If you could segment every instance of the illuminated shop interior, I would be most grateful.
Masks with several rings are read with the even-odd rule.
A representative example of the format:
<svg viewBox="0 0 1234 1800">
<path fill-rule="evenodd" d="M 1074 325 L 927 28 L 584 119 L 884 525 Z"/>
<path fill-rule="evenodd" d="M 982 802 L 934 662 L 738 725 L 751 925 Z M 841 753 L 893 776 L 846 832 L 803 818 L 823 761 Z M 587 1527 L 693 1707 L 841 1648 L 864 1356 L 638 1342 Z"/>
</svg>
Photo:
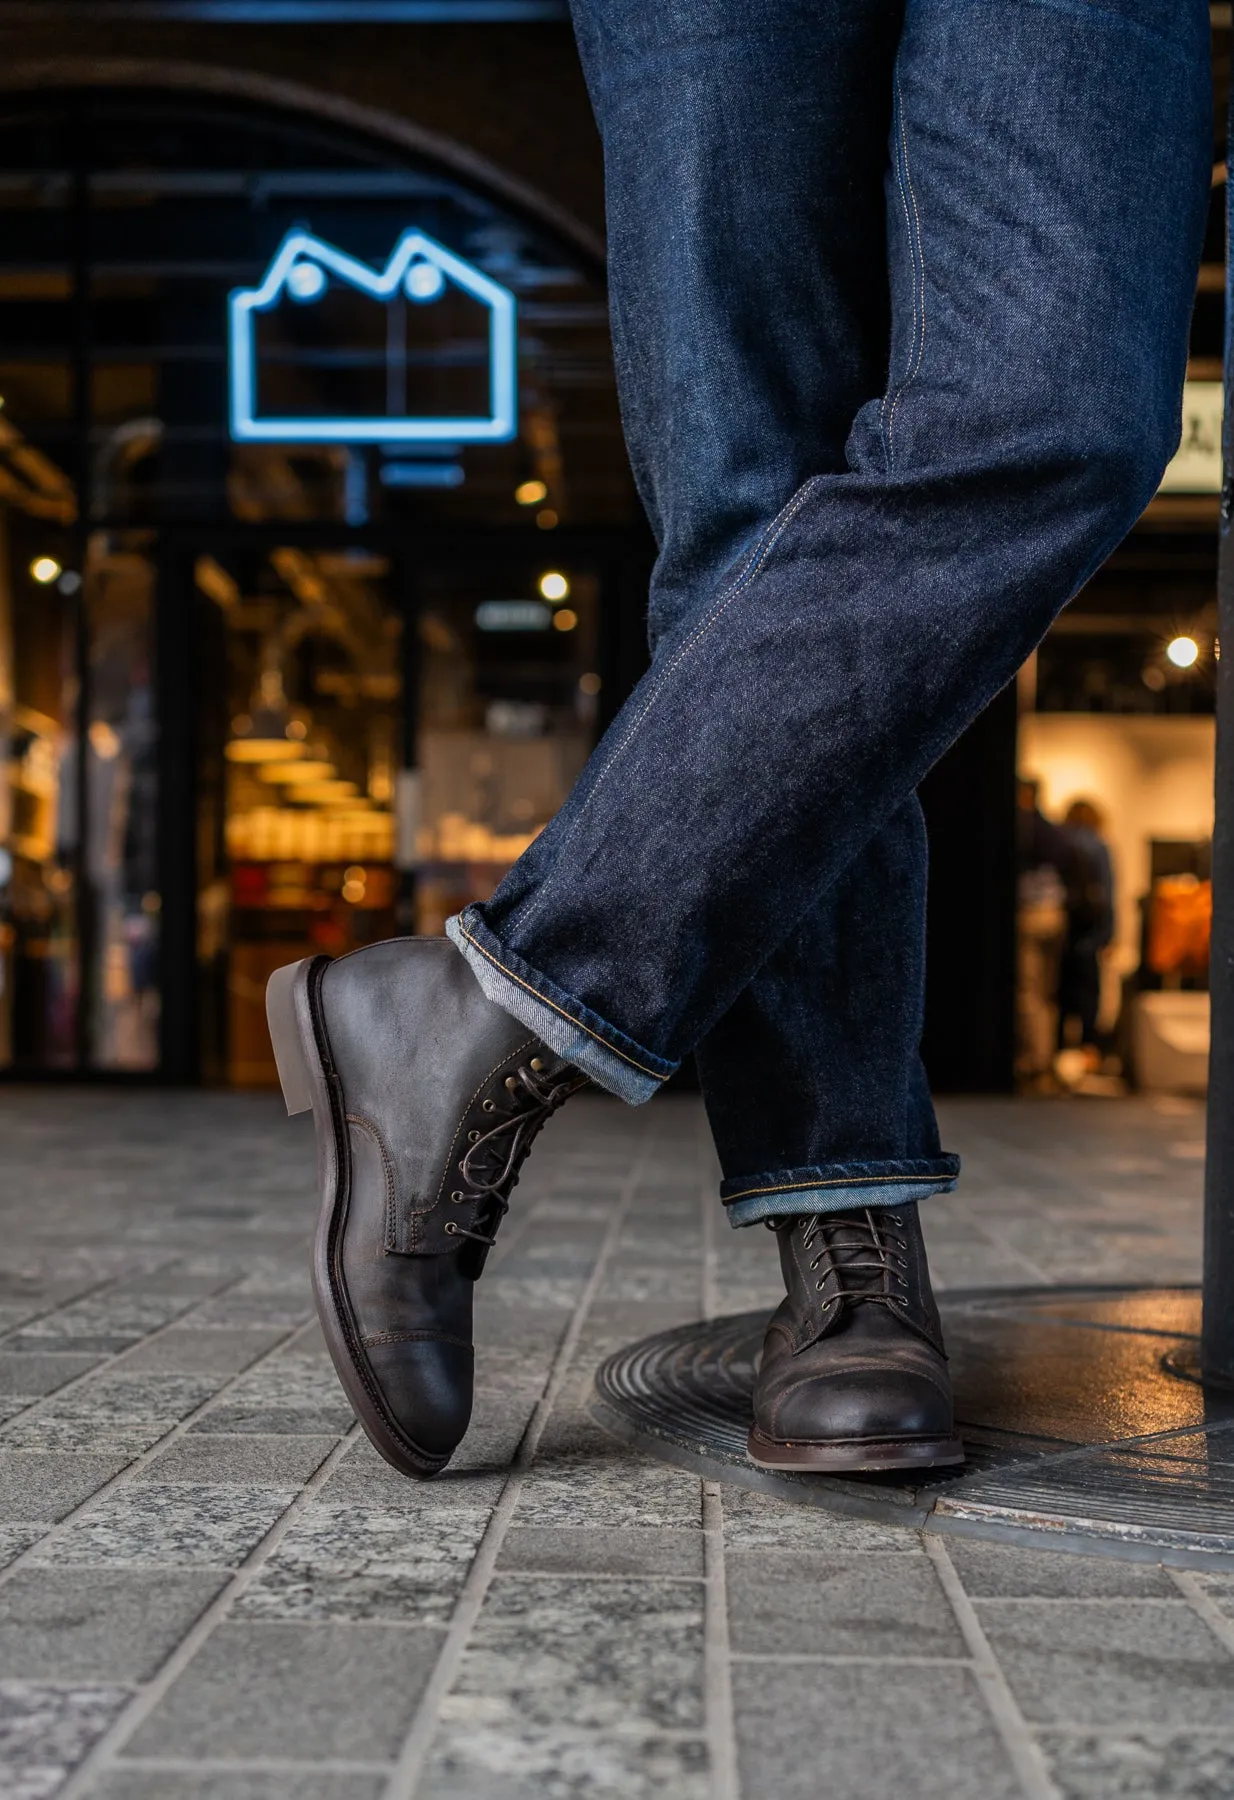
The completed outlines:
<svg viewBox="0 0 1234 1800">
<path fill-rule="evenodd" d="M 613 605 L 646 574 L 647 545 L 621 446 L 600 272 L 584 253 L 470 180 L 312 121 L 183 93 L 35 95 L 9 104 L 0 146 L 0 1068 L 16 1074 L 119 1072 L 262 1086 L 274 1076 L 260 1001 L 269 970 L 301 954 L 340 952 L 399 930 L 435 932 L 461 903 L 485 896 L 561 803 L 622 680 Z"/>
</svg>

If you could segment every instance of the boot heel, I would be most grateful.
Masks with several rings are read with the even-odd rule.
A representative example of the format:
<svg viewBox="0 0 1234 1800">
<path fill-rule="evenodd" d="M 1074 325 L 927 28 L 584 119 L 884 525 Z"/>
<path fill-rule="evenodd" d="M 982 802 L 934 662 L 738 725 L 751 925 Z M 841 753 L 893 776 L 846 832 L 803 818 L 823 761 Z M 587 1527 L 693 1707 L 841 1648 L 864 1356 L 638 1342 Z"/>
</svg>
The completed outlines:
<svg viewBox="0 0 1234 1800">
<path fill-rule="evenodd" d="M 311 1110 L 314 1102 L 314 1089 L 297 1000 L 297 991 L 303 992 L 305 979 L 314 959 L 308 958 L 276 970 L 267 983 L 266 1008 L 268 1026 L 282 1091 L 289 1116 Z"/>
</svg>

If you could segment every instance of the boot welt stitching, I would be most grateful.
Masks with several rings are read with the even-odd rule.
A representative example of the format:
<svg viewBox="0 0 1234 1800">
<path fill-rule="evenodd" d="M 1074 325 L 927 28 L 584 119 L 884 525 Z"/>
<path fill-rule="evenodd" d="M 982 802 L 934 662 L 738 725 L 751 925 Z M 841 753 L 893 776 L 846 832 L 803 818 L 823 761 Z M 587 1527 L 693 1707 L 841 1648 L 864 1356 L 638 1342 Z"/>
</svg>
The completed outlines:
<svg viewBox="0 0 1234 1800">
<path fill-rule="evenodd" d="M 404 1331 L 384 1331 L 366 1335 L 360 1340 L 363 1347 L 370 1348 L 400 1343 L 423 1342 L 435 1342 L 453 1345 L 465 1349 L 474 1348 L 468 1340 L 451 1334 L 426 1330 L 408 1330 Z"/>
</svg>

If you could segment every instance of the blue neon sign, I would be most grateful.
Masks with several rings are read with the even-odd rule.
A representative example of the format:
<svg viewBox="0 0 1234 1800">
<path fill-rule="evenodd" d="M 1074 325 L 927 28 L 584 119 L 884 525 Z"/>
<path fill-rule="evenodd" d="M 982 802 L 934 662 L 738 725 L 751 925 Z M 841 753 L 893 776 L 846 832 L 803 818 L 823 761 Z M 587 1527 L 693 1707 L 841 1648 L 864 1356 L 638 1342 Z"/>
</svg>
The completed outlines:
<svg viewBox="0 0 1234 1800">
<path fill-rule="evenodd" d="M 399 238 L 384 268 L 379 272 L 302 229 L 287 234 L 258 287 L 235 289 L 228 298 L 231 435 L 239 442 L 320 443 L 471 443 L 508 441 L 516 435 L 516 308 L 512 292 L 417 229 L 409 229 Z M 332 279 L 384 303 L 401 295 L 422 306 L 442 298 L 451 282 L 488 308 L 488 412 L 460 417 L 381 415 L 345 417 L 262 416 L 258 411 L 256 328 L 257 316 L 275 311 L 285 300 L 296 306 L 310 305 L 326 293 Z"/>
</svg>

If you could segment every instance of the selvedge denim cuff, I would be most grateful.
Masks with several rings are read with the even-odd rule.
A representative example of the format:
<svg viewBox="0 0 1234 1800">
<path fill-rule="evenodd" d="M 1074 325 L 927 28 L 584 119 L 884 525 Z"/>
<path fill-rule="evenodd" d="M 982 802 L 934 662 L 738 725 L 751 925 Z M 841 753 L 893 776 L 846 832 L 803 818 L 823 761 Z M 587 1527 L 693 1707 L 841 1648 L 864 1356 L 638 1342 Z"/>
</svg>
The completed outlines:
<svg viewBox="0 0 1234 1800">
<path fill-rule="evenodd" d="M 945 1154 L 932 1158 L 850 1163 L 772 1172 L 752 1177 L 726 1180 L 721 1186 L 721 1198 L 733 1227 L 741 1227 L 777 1217 L 891 1206 L 920 1201 L 934 1194 L 954 1190 L 960 1168 L 959 1157 Z"/>
<path fill-rule="evenodd" d="M 575 1065 L 597 1085 L 630 1104 L 639 1105 L 652 1097 L 679 1066 L 652 1054 L 502 946 L 482 920 L 477 907 L 471 906 L 446 921 L 445 932 L 467 961 L 485 995 L 533 1031 L 552 1050 Z"/>
</svg>

